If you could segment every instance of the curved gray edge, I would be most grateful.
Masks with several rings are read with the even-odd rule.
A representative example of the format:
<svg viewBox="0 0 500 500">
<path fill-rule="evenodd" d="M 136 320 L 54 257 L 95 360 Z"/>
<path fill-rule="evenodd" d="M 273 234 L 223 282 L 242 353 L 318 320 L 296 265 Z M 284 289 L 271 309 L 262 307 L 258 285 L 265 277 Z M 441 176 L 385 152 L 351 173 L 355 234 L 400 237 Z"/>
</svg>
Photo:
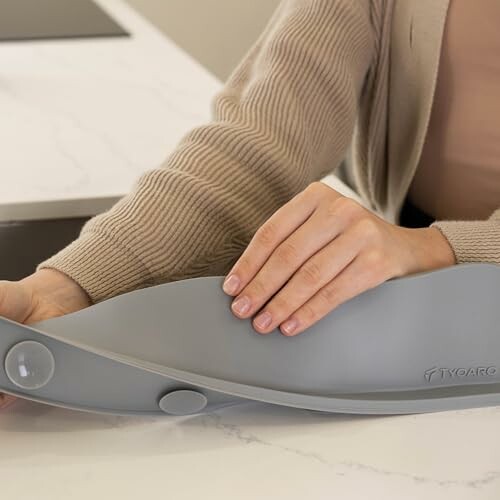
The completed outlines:
<svg viewBox="0 0 500 500">
<path fill-rule="evenodd" d="M 0 386 L 1 392 L 23 399 L 59 408 L 89 413 L 93 413 L 105 415 L 128 416 L 132 416 L 153 417 L 157 416 L 161 417 L 165 416 L 175 416 L 173 415 L 168 415 L 164 412 L 160 410 L 156 411 L 137 411 L 99 407 L 92 407 L 81 405 L 73 405 L 62 402 L 34 396 L 30 394 L 26 394 L 22 392 L 18 392 L 11 389 L 6 389 Z M 198 413 L 206 413 L 230 406 L 234 406 L 242 403 L 242 400 L 233 400 L 235 401 L 215 404 L 210 404 L 203 410 Z M 188 416 L 196 415 L 195 413 Z"/>
</svg>

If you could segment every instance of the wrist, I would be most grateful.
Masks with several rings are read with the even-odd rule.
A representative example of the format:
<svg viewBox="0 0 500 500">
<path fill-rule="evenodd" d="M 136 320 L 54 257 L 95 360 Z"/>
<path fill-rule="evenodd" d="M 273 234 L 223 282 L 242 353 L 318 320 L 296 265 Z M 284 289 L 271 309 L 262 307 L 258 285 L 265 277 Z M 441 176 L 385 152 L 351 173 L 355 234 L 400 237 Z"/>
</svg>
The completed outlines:
<svg viewBox="0 0 500 500">
<path fill-rule="evenodd" d="M 436 249 L 436 256 L 438 260 L 442 265 L 441 267 L 445 267 L 455 265 L 457 264 L 455 253 L 450 243 L 443 233 L 436 227 L 430 227 L 426 228 L 431 232 L 434 237 L 435 244 L 434 248 Z"/>
<path fill-rule="evenodd" d="M 437 227 L 427 227 L 418 229 L 423 237 L 421 248 L 422 261 L 424 270 L 432 270 L 451 266 L 456 264 L 456 259 L 453 249 L 447 239 Z"/>
<path fill-rule="evenodd" d="M 66 312 L 71 312 L 82 309 L 91 305 L 91 300 L 83 288 L 75 281 L 65 274 L 52 268 L 44 268 L 21 280 L 21 284 L 27 287 L 35 297 L 40 297 L 47 301 L 58 304 L 58 306 Z"/>
<path fill-rule="evenodd" d="M 424 227 L 422 228 L 402 228 L 406 241 L 406 246 L 409 250 L 409 261 L 406 272 L 408 274 L 434 270 L 456 264 L 455 254 L 451 246 L 448 241 L 438 228 L 432 227 Z"/>
</svg>

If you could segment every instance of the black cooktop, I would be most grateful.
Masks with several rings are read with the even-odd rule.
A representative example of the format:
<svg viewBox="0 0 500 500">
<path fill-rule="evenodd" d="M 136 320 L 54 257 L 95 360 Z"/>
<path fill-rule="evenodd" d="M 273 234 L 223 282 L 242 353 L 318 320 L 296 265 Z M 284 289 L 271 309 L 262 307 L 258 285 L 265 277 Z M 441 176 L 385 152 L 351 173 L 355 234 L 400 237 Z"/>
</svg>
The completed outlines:
<svg viewBox="0 0 500 500">
<path fill-rule="evenodd" d="M 126 31 L 94 2 L 90 0 L 0 0 L 0 41 L 29 40 L 63 38 L 129 36 Z"/>
</svg>

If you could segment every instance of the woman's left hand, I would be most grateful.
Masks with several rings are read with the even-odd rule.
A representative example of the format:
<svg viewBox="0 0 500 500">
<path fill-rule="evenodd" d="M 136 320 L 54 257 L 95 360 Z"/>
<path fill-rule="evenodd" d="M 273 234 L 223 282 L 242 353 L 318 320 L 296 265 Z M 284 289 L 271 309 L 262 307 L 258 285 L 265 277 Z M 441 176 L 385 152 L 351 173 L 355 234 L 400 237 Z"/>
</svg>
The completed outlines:
<svg viewBox="0 0 500 500">
<path fill-rule="evenodd" d="M 392 278 L 456 264 L 454 253 L 448 242 L 438 229 L 429 227 L 413 229 L 391 224 L 365 208 L 353 199 L 344 196 L 319 180 L 311 184 L 273 214 L 257 231 L 248 246 L 230 271 L 224 283 L 224 291 L 231 296 L 238 294 L 231 307 L 236 317 L 247 318 L 261 310 L 252 323 L 258 333 L 269 333 L 279 326 L 284 335 L 296 335 L 315 323 L 339 305 L 364 291 Z"/>
</svg>

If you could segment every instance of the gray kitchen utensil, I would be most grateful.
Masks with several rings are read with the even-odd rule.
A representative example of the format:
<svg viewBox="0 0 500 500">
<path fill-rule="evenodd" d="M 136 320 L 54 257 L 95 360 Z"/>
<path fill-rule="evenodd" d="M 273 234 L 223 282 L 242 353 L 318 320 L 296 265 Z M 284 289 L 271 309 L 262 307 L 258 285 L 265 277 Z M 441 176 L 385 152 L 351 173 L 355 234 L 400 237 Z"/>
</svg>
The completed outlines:
<svg viewBox="0 0 500 500">
<path fill-rule="evenodd" d="M 389 280 L 345 302 L 295 338 L 285 336 L 277 329 L 266 335 L 255 332 L 249 319 L 238 319 L 230 309 L 231 298 L 222 291 L 223 276 L 202 277 L 178 281 L 130 292 L 102 302 L 78 312 L 27 326 L 0 318 L 0 351 L 3 361 L 0 371 L 0 391 L 48 404 L 94 412 L 153 415 L 163 414 L 182 415 L 203 412 L 251 400 L 326 412 L 377 414 L 417 413 L 485 406 L 500 405 L 500 266 L 492 263 L 466 263 Z"/>
</svg>

